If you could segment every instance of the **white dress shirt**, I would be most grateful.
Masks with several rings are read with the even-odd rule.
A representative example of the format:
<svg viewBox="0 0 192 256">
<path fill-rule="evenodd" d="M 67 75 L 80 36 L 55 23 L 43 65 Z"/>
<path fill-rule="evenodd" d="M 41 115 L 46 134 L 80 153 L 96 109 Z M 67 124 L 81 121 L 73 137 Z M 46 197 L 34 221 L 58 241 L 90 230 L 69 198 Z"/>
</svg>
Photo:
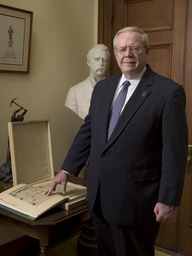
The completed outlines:
<svg viewBox="0 0 192 256">
<path fill-rule="evenodd" d="M 126 104 L 130 98 L 137 87 L 140 81 L 146 70 L 146 66 L 142 71 L 138 76 L 138 77 L 134 79 L 130 79 L 128 80 L 131 84 L 128 89 L 127 94 L 124 105 L 123 106 L 121 110 L 121 112 L 122 112 Z M 121 90 L 122 88 L 123 83 L 127 80 L 128 79 L 126 79 L 124 74 L 123 73 L 119 81 L 116 91 L 114 95 L 112 106 L 115 101 L 117 97 L 117 96 Z"/>
</svg>

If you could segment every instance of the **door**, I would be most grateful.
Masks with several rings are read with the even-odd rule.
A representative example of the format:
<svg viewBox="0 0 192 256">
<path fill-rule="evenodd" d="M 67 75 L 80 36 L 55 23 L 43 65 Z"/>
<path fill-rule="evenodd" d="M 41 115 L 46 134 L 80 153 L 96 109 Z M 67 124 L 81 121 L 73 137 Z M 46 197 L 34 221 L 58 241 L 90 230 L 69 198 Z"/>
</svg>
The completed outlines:
<svg viewBox="0 0 192 256">
<path fill-rule="evenodd" d="M 192 76 L 192 18 L 188 14 L 192 13 L 192 0 L 105 0 L 99 0 L 99 43 L 103 43 L 109 47 L 112 57 L 109 70 L 109 76 L 120 72 L 112 52 L 113 51 L 112 40 L 116 32 L 120 29 L 126 26 L 136 26 L 140 27 L 146 31 L 149 37 L 151 49 L 148 59 L 148 62 L 154 71 L 162 75 L 172 79 L 184 86 L 187 97 L 187 114 L 189 130 L 189 144 L 192 144 L 192 135 L 190 131 L 192 131 L 192 82 L 191 84 Z M 156 244 L 173 251 L 185 253 L 185 255 L 192 255 L 192 176 L 192 172 L 190 164 L 188 164 L 186 172 L 185 186 L 181 204 L 176 219 L 170 223 L 162 223 Z"/>
<path fill-rule="evenodd" d="M 187 256 L 192 256 L 192 164 L 191 160 L 192 148 L 191 143 L 192 145 L 192 19 L 191 15 L 192 11 L 192 0 L 188 0 L 187 11 L 188 15 L 186 15 L 187 19 L 186 33 L 185 40 L 186 38 L 185 44 L 186 42 L 185 51 L 185 59 L 184 66 L 185 64 L 184 77 L 184 85 L 186 93 L 187 99 L 186 110 L 188 123 L 189 145 L 189 154 L 188 163 L 186 171 L 185 187 L 179 212 L 178 235 L 177 250 L 181 252 L 185 252 Z"/>
</svg>

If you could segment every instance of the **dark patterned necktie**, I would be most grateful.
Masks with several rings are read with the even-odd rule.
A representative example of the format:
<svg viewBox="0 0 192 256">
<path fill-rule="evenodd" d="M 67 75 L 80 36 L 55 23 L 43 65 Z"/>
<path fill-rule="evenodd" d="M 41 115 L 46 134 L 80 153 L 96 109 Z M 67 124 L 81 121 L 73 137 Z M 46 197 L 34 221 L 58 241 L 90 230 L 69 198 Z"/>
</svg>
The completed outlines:
<svg viewBox="0 0 192 256">
<path fill-rule="evenodd" d="M 111 135 L 116 125 L 118 120 L 121 113 L 121 111 L 125 101 L 128 89 L 129 85 L 130 87 L 130 82 L 126 80 L 123 84 L 122 87 L 122 88 L 117 97 L 113 105 L 112 111 L 111 113 L 111 117 L 109 125 L 108 134 L 108 140 Z"/>
</svg>

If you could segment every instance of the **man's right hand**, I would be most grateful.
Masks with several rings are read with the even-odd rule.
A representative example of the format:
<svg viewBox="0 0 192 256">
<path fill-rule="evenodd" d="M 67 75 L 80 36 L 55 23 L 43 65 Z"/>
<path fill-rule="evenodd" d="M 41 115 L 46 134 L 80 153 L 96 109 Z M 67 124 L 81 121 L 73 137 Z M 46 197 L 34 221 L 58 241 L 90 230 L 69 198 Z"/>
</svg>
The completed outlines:
<svg viewBox="0 0 192 256">
<path fill-rule="evenodd" d="M 62 191 L 64 195 L 66 193 L 66 189 L 68 174 L 62 171 L 60 171 L 52 180 L 49 187 L 48 188 L 44 193 L 44 194 L 48 196 L 49 194 L 50 196 L 51 192 L 55 190 L 57 185 L 57 184 L 61 184 L 62 186 Z"/>
</svg>

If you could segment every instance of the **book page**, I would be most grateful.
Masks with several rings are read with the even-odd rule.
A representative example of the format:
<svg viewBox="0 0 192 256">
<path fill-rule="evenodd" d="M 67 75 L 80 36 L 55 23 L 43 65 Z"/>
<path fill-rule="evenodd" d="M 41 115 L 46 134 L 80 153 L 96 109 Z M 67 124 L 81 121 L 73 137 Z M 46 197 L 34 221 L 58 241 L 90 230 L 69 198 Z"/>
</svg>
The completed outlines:
<svg viewBox="0 0 192 256">
<path fill-rule="evenodd" d="M 48 186 L 47 182 L 43 182 L 45 183 L 37 183 L 33 185 L 31 184 L 25 185 L 20 188 L 14 190 L 9 193 L 9 195 L 10 195 L 29 204 L 37 206 L 43 203 L 49 199 L 49 197 L 48 197 L 43 194 L 45 190 L 46 190 Z M 78 186 L 80 185 L 75 186 L 68 182 L 65 195 L 63 195 L 61 186 L 59 183 L 57 186 L 55 190 L 55 191 L 52 192 L 52 195 L 57 194 L 62 195 L 68 198 L 69 197 L 73 198 L 77 196 L 79 194 L 80 196 L 84 190 L 84 193 L 82 194 L 86 194 L 86 188 L 84 187 Z"/>
<path fill-rule="evenodd" d="M 52 194 L 48 196 L 44 195 L 44 192 L 49 185 L 50 181 L 45 182 L 32 184 L 23 184 L 17 185 L 1 193 L 0 194 L 0 200 L 1 198 L 0 204 L 13 209 L 16 211 L 21 212 L 34 218 L 39 216 L 43 213 L 52 208 L 60 203 L 67 202 L 71 199 L 77 199 L 81 197 L 86 195 L 87 191 L 85 187 L 68 182 L 67 185 L 66 194 L 63 194 L 61 185 L 57 185 L 56 190 Z"/>
</svg>

